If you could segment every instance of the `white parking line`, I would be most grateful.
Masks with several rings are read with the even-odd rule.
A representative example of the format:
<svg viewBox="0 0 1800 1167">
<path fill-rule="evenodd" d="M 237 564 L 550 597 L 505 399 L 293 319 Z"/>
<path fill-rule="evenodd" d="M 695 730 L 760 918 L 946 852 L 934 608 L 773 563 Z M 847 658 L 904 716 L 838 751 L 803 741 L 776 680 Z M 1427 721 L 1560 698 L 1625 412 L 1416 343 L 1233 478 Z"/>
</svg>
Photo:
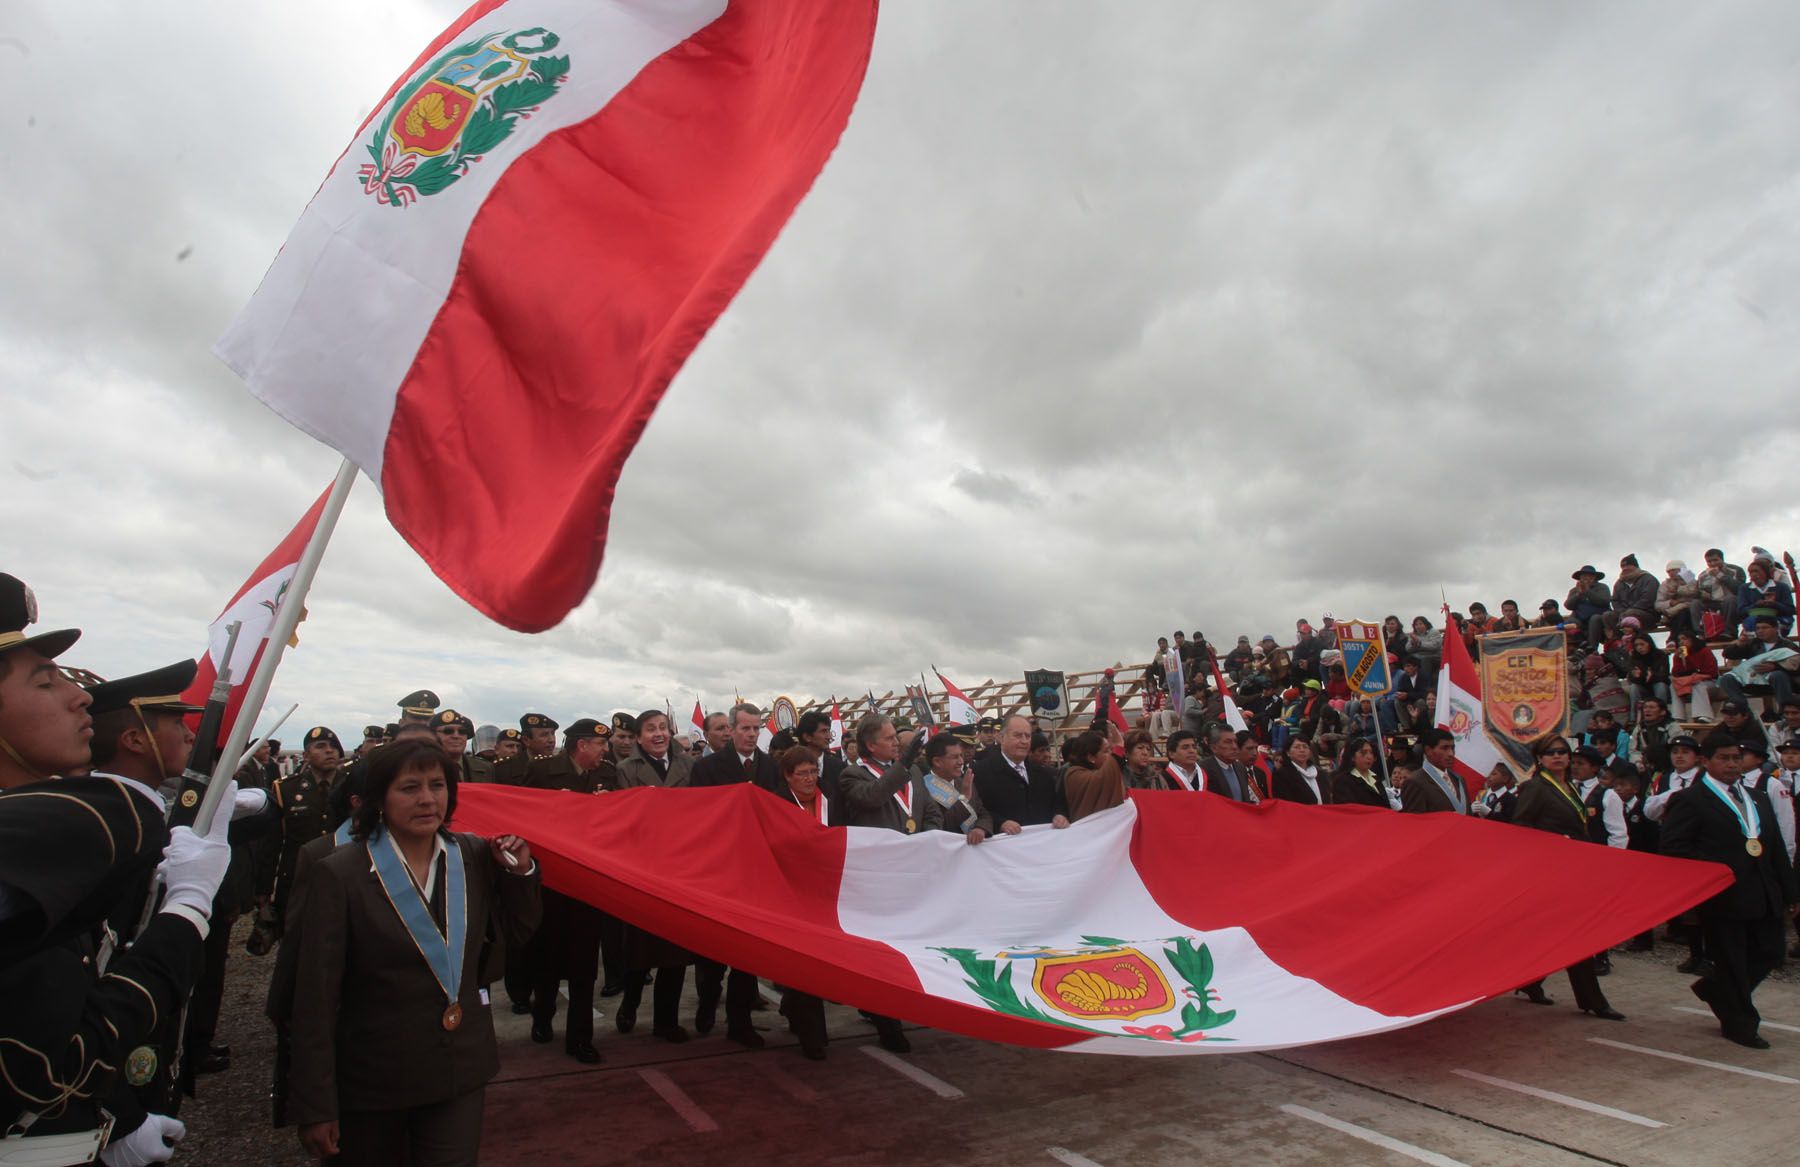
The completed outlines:
<svg viewBox="0 0 1800 1167">
<path fill-rule="evenodd" d="M 774 1083 L 776 1087 L 795 1101 L 805 1103 L 816 1101 L 819 1097 L 818 1092 L 771 1061 L 765 1061 L 757 1067 L 757 1073 L 766 1077 Z"/>
<path fill-rule="evenodd" d="M 1800 1026 L 1788 1025 L 1764 1020 L 1759 1023 L 1759 1029 L 1772 1029 L 1785 1032 L 1800 1033 Z M 1708 1009 L 1684 1006 L 1672 1006 L 1674 1010 L 1683 1013 L 1711 1018 L 1715 1015 Z"/>
<path fill-rule="evenodd" d="M 1679 1062 L 1710 1068 L 1783 1084 L 1800 1085 L 1800 1079 L 1725 1063 L 1707 1060 L 1662 1050 L 1639 1046 L 1603 1038 L 1589 1037 L 1587 1041 L 1610 1047 L 1635 1052 Z"/>
<path fill-rule="evenodd" d="M 1459 1161 L 1391 1137 L 1370 1129 L 1295 1104 L 1283 1104 L 1278 1108 L 1284 1113 L 1314 1122 L 1355 1138 L 1436 1167 L 1468 1167 Z"/>
<path fill-rule="evenodd" d="M 1458 1067 L 1453 1073 L 1472 1080 L 1533 1097 L 1654 1129 L 1664 1128 L 1667 1124 L 1626 1111 L 1595 1103 L 1557 1092 L 1479 1073 Z"/>
<path fill-rule="evenodd" d="M 1067 1148 L 1056 1146 L 1045 1148 L 1048 1155 L 1069 1167 L 1102 1167 L 1097 1162 Z"/>
<path fill-rule="evenodd" d="M 718 1132 L 720 1126 L 662 1071 L 651 1069 L 641 1069 L 636 1072 L 696 1133 Z"/>
<path fill-rule="evenodd" d="M 888 1051 L 875 1046 L 859 1046 L 862 1052 L 894 1070 L 898 1073 L 927 1088 L 941 1098 L 951 1099 L 964 1097 L 963 1091 Z"/>
</svg>

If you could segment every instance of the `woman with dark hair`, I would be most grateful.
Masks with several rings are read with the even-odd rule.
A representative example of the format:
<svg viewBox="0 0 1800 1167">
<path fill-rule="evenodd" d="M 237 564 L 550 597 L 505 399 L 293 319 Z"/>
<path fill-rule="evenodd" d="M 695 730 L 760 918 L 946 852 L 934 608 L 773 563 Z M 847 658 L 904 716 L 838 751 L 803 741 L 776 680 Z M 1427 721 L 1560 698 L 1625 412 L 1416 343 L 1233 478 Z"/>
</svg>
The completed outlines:
<svg viewBox="0 0 1800 1167">
<path fill-rule="evenodd" d="M 1282 761 L 1275 770 L 1272 781 L 1272 793 L 1275 798 L 1310 805 L 1322 805 L 1331 803 L 1333 793 L 1330 782 L 1322 775 L 1314 763 L 1312 743 L 1303 737 L 1294 737 L 1287 742 Z"/>
<path fill-rule="evenodd" d="M 1380 775 L 1375 743 L 1366 737 L 1350 741 L 1344 755 L 1344 765 L 1333 775 L 1331 783 L 1331 801 L 1336 804 L 1364 805 L 1386 809 L 1394 809 L 1391 789 Z"/>
<path fill-rule="evenodd" d="M 1665 653 L 1655 645 L 1648 634 L 1639 631 L 1631 637 L 1627 658 L 1626 676 L 1630 700 L 1628 720 L 1635 723 L 1639 704 L 1645 697 L 1655 697 L 1666 705 L 1670 697 L 1669 681 L 1670 675 L 1669 659 Z"/>
<path fill-rule="evenodd" d="M 498 1071 L 498 1054 L 486 988 L 499 971 L 485 966 L 502 945 L 516 949 L 531 935 L 540 914 L 537 869 L 525 840 L 507 834 L 491 840 L 450 832 L 460 767 L 432 739 L 396 742 L 370 756 L 362 802 L 351 819 L 351 840 L 314 865 L 304 906 L 305 945 L 299 955 L 292 1000 L 293 1053 L 288 1112 L 309 1155 L 345 1165 L 410 1163 L 416 1167 L 474 1164 L 480 1147 L 484 1086 Z"/>
<path fill-rule="evenodd" d="M 1581 797 L 1574 792 L 1569 774 L 1572 750 L 1562 735 L 1551 733 L 1532 745 L 1536 766 L 1534 774 L 1519 785 L 1511 821 L 1516 825 L 1556 833 L 1576 841 L 1589 844 L 1588 811 Z M 1566 972 L 1580 1009 L 1602 1019 L 1621 1021 L 1626 1017 L 1612 1008 L 1600 987 L 1593 958 L 1587 957 L 1568 967 Z M 1533 1004 L 1552 1005 L 1539 980 L 1518 990 Z"/>
<path fill-rule="evenodd" d="M 1125 797 L 1124 777 L 1109 747 L 1123 744 L 1123 736 L 1116 726 L 1107 722 L 1105 736 L 1097 730 L 1089 730 L 1064 743 L 1063 756 L 1069 768 L 1065 777 L 1065 792 L 1069 808 L 1069 820 L 1075 821 L 1092 814 L 1121 805 Z"/>
<path fill-rule="evenodd" d="M 1154 765 L 1155 743 L 1151 734 L 1143 730 L 1135 730 L 1123 737 L 1125 756 L 1122 774 L 1126 789 L 1168 790 L 1173 788 L 1167 775 L 1162 768 Z"/>
<path fill-rule="evenodd" d="M 1678 722 L 1691 718 L 1706 722 L 1714 721 L 1713 696 L 1720 670 L 1719 660 L 1710 647 L 1703 642 L 1698 632 L 1689 630 L 1678 634 L 1678 646 L 1670 663 L 1671 713 Z"/>
</svg>

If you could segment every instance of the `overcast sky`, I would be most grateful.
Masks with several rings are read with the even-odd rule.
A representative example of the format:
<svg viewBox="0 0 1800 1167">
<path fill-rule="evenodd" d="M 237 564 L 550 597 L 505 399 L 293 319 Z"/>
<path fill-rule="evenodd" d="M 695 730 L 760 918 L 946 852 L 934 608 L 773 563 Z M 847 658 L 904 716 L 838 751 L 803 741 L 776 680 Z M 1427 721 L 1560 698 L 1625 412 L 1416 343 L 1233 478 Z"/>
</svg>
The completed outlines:
<svg viewBox="0 0 1800 1167">
<path fill-rule="evenodd" d="M 1800 7 L 1779 3 L 1260 3 L 893 0 L 884 7 L 867 83 L 839 150 L 773 250 L 669 392 L 622 478 L 600 585 L 563 626 L 537 637 L 508 633 L 456 599 L 386 525 L 373 485 L 359 481 L 269 703 L 347 734 L 422 685 L 481 722 L 511 723 L 529 707 L 567 721 L 623 708 L 888 690 L 936 664 L 958 682 L 1143 659 L 1159 633 L 1290 634 L 1295 617 L 1435 614 L 1439 602 L 1561 599 L 1573 567 L 1637 551 L 1646 566 L 1794 539 L 1795 398 L 1800 359 Z M 10 3 L 0 7 L 0 485 L 6 569 L 35 586 L 47 624 L 87 629 L 67 660 L 113 677 L 195 654 L 222 603 L 330 480 L 339 456 L 277 420 L 209 352 L 370 105 L 462 4 L 422 0 Z"/>
</svg>

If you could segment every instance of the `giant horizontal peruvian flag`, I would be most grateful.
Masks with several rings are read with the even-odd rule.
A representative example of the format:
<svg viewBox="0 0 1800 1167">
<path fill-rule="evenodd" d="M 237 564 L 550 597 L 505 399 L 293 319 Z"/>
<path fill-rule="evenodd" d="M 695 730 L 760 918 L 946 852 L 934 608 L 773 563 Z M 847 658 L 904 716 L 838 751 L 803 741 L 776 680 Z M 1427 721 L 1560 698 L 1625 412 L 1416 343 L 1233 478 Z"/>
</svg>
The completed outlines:
<svg viewBox="0 0 1800 1167">
<path fill-rule="evenodd" d="M 250 302 L 216 347 L 254 394 L 292 423 L 345 454 L 381 488 L 390 522 L 453 590 L 493 619 L 526 632 L 554 626 L 585 596 L 599 572 L 617 477 L 672 378 L 760 260 L 826 161 L 845 125 L 869 60 L 877 0 L 480 0 L 437 37 L 389 89 L 320 185 Z"/>
<path fill-rule="evenodd" d="M 209 699 L 230 642 L 230 624 L 241 623 L 236 643 L 229 656 L 231 689 L 219 731 L 219 743 L 226 741 L 238 716 L 252 676 L 266 646 L 276 614 L 287 598 L 302 555 L 318 524 L 331 490 L 327 488 L 280 542 L 250 574 L 209 627 L 207 649 L 199 660 L 195 680 L 181 697 L 187 703 L 204 706 Z M 251 710 L 253 720 L 261 710 Z M 197 724 L 197 715 L 190 719 Z"/>
<path fill-rule="evenodd" d="M 1244 1052 L 1321 1042 L 1394 1029 L 1509 991 L 1667 919 L 1730 884 L 1726 867 L 1619 850 L 1455 815 L 1408 816 L 1370 808 L 1238 803 L 1215 795 L 1148 791 L 1060 831 L 1040 826 L 972 848 L 956 833 L 822 827 L 793 805 L 744 783 L 726 788 L 642 788 L 596 796 L 475 784 L 461 787 L 455 829 L 527 837 L 550 885 L 697 952 L 833 1001 L 974 1037 L 1041 1048 L 1132 1054 Z"/>
</svg>

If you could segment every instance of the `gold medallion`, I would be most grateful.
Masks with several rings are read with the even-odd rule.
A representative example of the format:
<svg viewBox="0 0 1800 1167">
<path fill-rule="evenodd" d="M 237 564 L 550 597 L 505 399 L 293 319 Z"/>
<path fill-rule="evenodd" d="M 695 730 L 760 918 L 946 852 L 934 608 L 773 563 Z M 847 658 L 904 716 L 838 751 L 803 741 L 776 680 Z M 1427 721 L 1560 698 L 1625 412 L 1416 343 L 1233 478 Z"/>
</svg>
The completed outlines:
<svg viewBox="0 0 1800 1167">
<path fill-rule="evenodd" d="M 918 827 L 914 818 L 909 817 L 905 821 L 905 829 L 907 833 L 914 833 Z"/>
<path fill-rule="evenodd" d="M 188 789 L 183 792 L 180 797 L 180 805 L 184 808 L 191 809 L 197 805 L 199 801 L 199 795 L 194 789 Z"/>
<path fill-rule="evenodd" d="M 455 1031 L 461 1025 L 463 1018 L 463 1011 L 459 1003 L 452 1002 L 444 1012 L 442 1020 L 443 1028 L 448 1031 Z"/>
<path fill-rule="evenodd" d="M 1754 838 L 1750 838 L 1745 841 L 1745 848 L 1748 854 L 1753 857 L 1760 857 L 1763 853 L 1764 849 L 1760 839 Z"/>
<path fill-rule="evenodd" d="M 1586 809 L 1587 818 L 1594 818 L 1598 812 L 1598 808 L 1590 807 Z"/>
<path fill-rule="evenodd" d="M 140 1046 L 130 1052 L 127 1058 L 125 1076 L 127 1084 L 134 1087 L 141 1087 L 149 1084 L 155 1075 L 158 1062 L 156 1051 L 148 1046 Z"/>
</svg>

